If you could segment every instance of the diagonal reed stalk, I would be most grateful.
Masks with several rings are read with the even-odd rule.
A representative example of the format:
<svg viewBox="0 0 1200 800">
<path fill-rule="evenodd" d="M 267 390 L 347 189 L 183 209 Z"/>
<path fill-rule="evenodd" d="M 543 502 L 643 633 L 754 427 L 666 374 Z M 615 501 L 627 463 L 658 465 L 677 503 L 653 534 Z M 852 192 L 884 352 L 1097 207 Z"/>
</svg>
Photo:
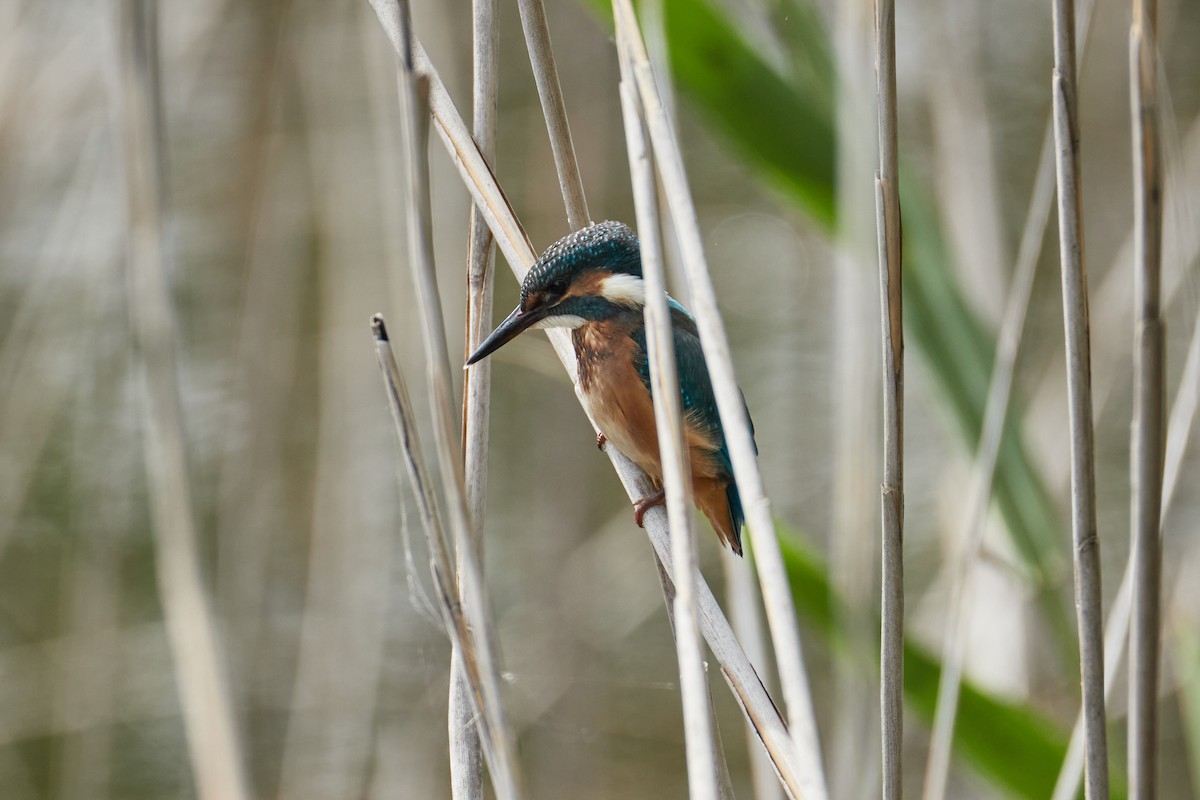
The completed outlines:
<svg viewBox="0 0 1200 800">
<path fill-rule="evenodd" d="M 1074 0 L 1053 0 L 1054 60 L 1052 103 L 1055 128 L 1059 231 L 1070 415 L 1073 554 L 1086 744 L 1086 795 L 1089 800 L 1108 799 L 1108 766 L 1105 710 L 1100 558 L 1096 516 L 1094 450 L 1087 285 L 1083 246 L 1075 42 Z"/>
<path fill-rule="evenodd" d="M 490 412 L 491 360 L 485 359 L 467 370 L 464 379 L 463 410 L 463 454 L 466 493 L 474 556 L 483 574 L 483 525 L 486 494 Z M 456 800 L 483 800 L 483 787 L 481 749 L 466 677 L 461 667 L 461 656 L 456 649 L 452 654 L 453 665 L 448 709 L 449 747 L 452 797 Z M 473 0 L 473 135 L 485 157 L 495 159 L 498 62 L 496 0 Z M 492 237 L 477 208 L 472 206 L 469 217 L 465 351 L 473 352 L 491 328 L 494 279 L 494 253 Z M 463 567 L 460 556 L 457 574 L 461 583 Z"/>
<path fill-rule="evenodd" d="M 669 528 L 674 557 L 670 574 L 674 589 L 671 600 L 680 677 L 690 795 L 697 800 L 715 800 L 718 796 L 718 770 L 710 707 L 695 600 L 698 565 L 695 536 L 690 513 L 690 470 L 687 462 L 673 332 L 667 300 L 654 175 L 626 54 L 622 54 L 620 92 L 639 235 L 646 294 L 645 314 L 653 400 Z"/>
<path fill-rule="evenodd" d="M 406 137 L 408 161 L 407 178 L 411 266 L 424 333 L 431 408 L 435 417 L 434 435 L 443 488 L 461 574 L 456 600 L 462 604 L 469 637 L 459 651 L 465 661 L 475 657 L 483 690 L 477 710 L 490 738 L 489 765 L 497 795 L 504 799 L 521 797 L 520 776 L 501 699 L 498 666 L 491 634 L 492 626 L 473 543 L 460 448 L 452 410 L 453 390 L 433 254 L 428 155 L 428 81 L 415 71 L 408 3 L 402 0 L 393 6 L 398 18 L 400 34 L 400 92 Z"/>
<path fill-rule="evenodd" d="M 413 67 L 429 81 L 429 106 L 434 124 L 467 188 L 495 236 L 497 246 L 520 281 L 536 259 L 533 248 L 491 171 L 419 43 L 413 40 Z M 745 655 L 712 592 L 701 576 L 697 584 L 697 602 L 701 632 L 720 666 L 722 673 L 749 722 L 753 725 L 791 798 L 809 797 L 801 792 L 799 755 L 777 709 Z M 606 451 L 631 501 L 641 498 L 653 490 L 647 476 L 615 448 Z M 665 515 L 653 508 L 645 517 L 645 529 L 658 558 L 666 564 L 673 560 Z M 399 9 L 388 0 L 371 0 L 386 35 L 398 53 L 403 51 Z M 568 374 L 575 380 L 575 358 L 568 334 L 551 330 L 547 334 Z"/>
<path fill-rule="evenodd" d="M 895 12 L 893 0 L 875 0 L 875 48 L 878 113 L 879 167 L 875 182 L 880 283 L 883 356 L 883 412 L 881 703 L 882 741 L 882 795 L 885 800 L 898 800 L 902 794 L 903 694 L 903 623 L 904 605 L 903 582 L 903 396 L 902 255 L 897 158 L 897 114 L 895 60 Z"/>
<path fill-rule="evenodd" d="M 723 564 L 723 573 L 725 581 L 725 600 L 728 608 L 733 630 L 751 662 L 762 669 L 770 667 L 766 638 L 761 612 L 760 590 L 753 573 L 731 559 L 724 559 Z M 750 765 L 751 784 L 755 800 L 780 800 L 784 794 L 767 753 L 756 745 L 756 736 L 753 725 L 746 721 L 744 728 Z M 763 680 L 769 680 L 769 673 Z"/>
<path fill-rule="evenodd" d="M 238 800 L 249 796 L 241 757 L 228 679 L 221 655 L 218 631 L 203 584 L 187 461 L 186 442 L 174 348 L 175 323 L 168 282 L 170 253 L 166 237 L 166 174 L 156 6 L 147 0 L 124 0 L 120 5 L 120 112 L 128 198 L 129 302 L 147 423 L 143 444 L 156 541 L 157 578 L 175 669 L 197 794 L 203 800 Z"/>
<path fill-rule="evenodd" d="M 1157 70 L 1157 0 L 1134 0 L 1130 36 L 1130 78 L 1134 191 L 1135 289 L 1134 406 L 1131 436 L 1131 559 L 1133 567 L 1133 598 L 1130 655 L 1128 766 L 1131 800 L 1153 800 L 1157 795 L 1157 694 L 1160 644 L 1161 552 L 1160 536 L 1165 428 L 1165 331 L 1161 313 L 1162 199 L 1161 161 L 1158 128 Z"/>
<path fill-rule="evenodd" d="M 955 567 L 943 646 L 942 667 L 924 789 L 924 800 L 940 800 L 945 797 L 966 645 L 968 578 L 981 553 L 986 514 L 1002 435 L 1011 397 L 1014 370 L 1018 355 L 1052 194 L 1052 141 L 1046 137 L 1022 239 L 1014 278 L 1005 307 L 985 408 L 981 439 L 972 472 L 965 507 L 964 529 L 967 533 L 962 553 Z"/>
<path fill-rule="evenodd" d="M 518 6 L 535 81 L 547 126 L 554 159 L 570 227 L 576 230 L 589 225 L 590 217 L 566 113 L 565 104 L 553 55 L 548 25 L 542 0 L 518 0 Z"/>
<path fill-rule="evenodd" d="M 430 554 L 430 565 L 436 601 L 447 633 L 454 647 L 462 656 L 462 664 L 481 735 L 481 745 L 493 775 L 498 797 L 519 797 L 512 780 L 503 778 L 515 776 L 515 765 L 504 766 L 503 759 L 511 759 L 511 751 L 502 740 L 505 733 L 498 726 L 494 710 L 499 704 L 499 681 L 495 674 L 489 675 L 480 655 L 485 645 L 480 648 L 478 626 L 468 626 L 455 584 L 454 563 L 434 485 L 427 468 L 417 432 L 415 416 L 407 387 L 394 355 L 384 320 L 378 313 L 371 320 L 377 359 L 383 379 L 406 471 L 410 479 Z M 473 557 L 469 554 L 463 560 L 463 573 L 469 581 L 472 576 L 478 577 Z"/>
<path fill-rule="evenodd" d="M 1053 121 L 1048 119 L 1019 247 L 1013 281 L 1005 309 L 986 401 L 981 437 L 969 487 L 964 526 L 966 537 L 963 554 L 956 568 L 943 646 L 943 670 L 940 681 L 924 789 L 924 800 L 940 800 L 945 796 L 966 644 L 965 615 L 968 573 L 980 556 L 986 514 L 1003 429 L 1012 392 L 1012 382 L 1038 259 L 1041 251 L 1054 194 L 1054 154 Z M 1094 0 L 1084 0 L 1080 7 L 1081 58 L 1088 45 Z"/>
<path fill-rule="evenodd" d="M 1042 247 L 1055 189 L 1054 124 L 1053 119 L 1047 121 L 1018 252 L 1012 285 L 1004 311 L 984 412 L 983 429 L 967 495 L 965 526 L 967 541 L 955 575 L 942 654 L 943 672 L 937 687 L 937 708 L 930 740 L 929 763 L 925 773 L 925 800 L 940 800 L 945 795 L 962 677 L 962 667 L 966 654 L 965 608 L 968 588 L 965 582 L 973 564 L 978 560 L 983 543 L 983 527 L 995 471 L 999 440 L 1012 396 L 1013 373 L 1033 287 L 1033 276 Z M 1091 27 L 1093 0 L 1083 0 L 1079 8 L 1079 30 L 1082 43 L 1077 64 L 1083 60 Z"/>
<path fill-rule="evenodd" d="M 756 455 L 745 405 L 734 373 L 727 334 L 722 323 L 704 253 L 700 231 L 679 148 L 653 77 L 648 57 L 630 0 L 614 0 L 613 7 L 618 37 L 626 40 L 643 108 L 647 119 L 657 168 L 675 226 L 702 345 L 732 461 L 734 473 L 744 505 L 776 655 L 794 743 L 803 755 L 805 796 L 818 800 L 828 795 L 793 601 Z"/>
</svg>

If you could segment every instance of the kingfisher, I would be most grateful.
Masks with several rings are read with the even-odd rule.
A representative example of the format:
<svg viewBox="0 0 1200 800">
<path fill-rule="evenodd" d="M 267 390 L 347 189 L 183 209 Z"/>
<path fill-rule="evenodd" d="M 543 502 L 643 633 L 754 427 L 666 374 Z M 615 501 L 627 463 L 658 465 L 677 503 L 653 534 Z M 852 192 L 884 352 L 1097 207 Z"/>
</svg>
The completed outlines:
<svg viewBox="0 0 1200 800">
<path fill-rule="evenodd" d="M 602 449 L 609 441 L 651 476 L 656 492 L 634 504 L 636 523 L 641 527 L 646 510 L 665 501 L 661 462 L 653 408 L 644 310 L 646 296 L 638 237 L 622 222 L 608 221 L 587 226 L 555 242 L 539 257 L 522 282 L 520 303 L 468 359 L 467 367 L 488 356 L 527 329 L 562 328 L 571 329 L 580 388 L 600 432 L 596 442 Z M 683 421 L 695 503 L 708 519 L 721 540 L 740 556 L 743 509 L 695 320 L 683 306 L 668 296 L 672 325 Z"/>
</svg>

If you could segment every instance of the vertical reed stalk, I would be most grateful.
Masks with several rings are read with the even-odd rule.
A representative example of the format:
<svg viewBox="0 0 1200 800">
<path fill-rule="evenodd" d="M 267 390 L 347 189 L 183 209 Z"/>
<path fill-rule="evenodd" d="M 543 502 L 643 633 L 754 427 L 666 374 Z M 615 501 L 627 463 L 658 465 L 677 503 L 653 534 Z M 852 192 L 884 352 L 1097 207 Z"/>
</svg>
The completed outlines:
<svg viewBox="0 0 1200 800">
<path fill-rule="evenodd" d="M 1166 429 L 1165 458 L 1160 519 L 1165 519 L 1171 508 L 1188 441 L 1200 401 L 1200 325 L 1195 325 L 1177 393 L 1172 405 Z M 1105 697 L 1110 697 L 1114 674 L 1118 670 L 1129 636 L 1135 563 L 1129 560 L 1105 625 Z M 1073 728 L 1066 757 L 1056 782 L 1052 800 L 1070 800 L 1076 796 L 1083 766 L 1083 733 L 1084 717 L 1082 708 Z"/>
<path fill-rule="evenodd" d="M 794 742 L 803 756 L 805 796 L 817 800 L 828 795 L 793 601 L 761 475 L 745 406 L 734 373 L 727 336 L 719 314 L 713 285 L 708 271 L 698 223 L 678 145 L 655 84 L 646 50 L 630 0 L 613 0 L 618 36 L 627 42 L 642 103 L 648 122 L 655 160 L 679 240 L 702 345 L 731 456 L 735 477 L 745 506 L 753 548 L 763 588 L 764 602 L 773 639 Z"/>
<path fill-rule="evenodd" d="M 400 89 L 407 145 L 408 164 L 407 177 L 411 265 L 424 333 L 431 406 L 435 419 L 434 430 L 444 494 L 447 502 L 462 578 L 457 590 L 472 637 L 470 644 L 488 689 L 482 698 L 486 705 L 478 710 L 488 719 L 494 757 L 489 764 L 496 792 L 502 798 L 520 797 L 520 776 L 499 691 L 499 675 L 491 633 L 492 626 L 473 545 L 460 448 L 452 413 L 453 391 L 433 254 L 428 156 L 428 80 L 414 70 L 412 39 L 408 3 L 400 0 L 398 10 L 400 30 Z"/>
<path fill-rule="evenodd" d="M 565 106 L 554 58 L 549 31 L 542 0 L 519 0 L 518 5 L 527 46 L 538 92 L 546 121 L 557 172 L 571 229 L 576 230 L 589 225 L 590 218 L 566 113 Z"/>
<path fill-rule="evenodd" d="M 882 601 L 881 660 L 882 786 L 884 800 L 899 800 L 902 794 L 903 696 L 903 618 L 904 610 L 903 577 L 903 388 L 902 255 L 897 158 L 897 118 L 895 60 L 895 12 L 893 0 L 876 0 L 874 7 L 879 150 L 880 166 L 875 180 L 881 304 L 883 359 Z"/>
<path fill-rule="evenodd" d="M 128 199 L 128 226 L 130 311 L 147 420 L 144 449 L 156 540 L 157 579 L 167 627 L 198 796 L 204 800 L 237 800 L 248 797 L 227 674 L 221 656 L 218 632 L 203 584 L 188 469 L 185 436 L 174 348 L 175 324 L 168 279 L 170 251 L 166 238 L 166 159 L 162 112 L 156 5 L 148 0 L 123 0 L 120 4 L 120 110 Z"/>
<path fill-rule="evenodd" d="M 463 398 L 463 453 L 468 511 L 474 556 L 483 575 L 483 525 L 486 494 L 490 409 L 491 359 L 486 359 L 466 370 Z M 483 156 L 495 161 L 498 66 L 497 30 L 495 0 L 473 0 L 473 133 Z M 457 800 L 483 800 L 481 749 L 466 677 L 462 670 L 461 655 L 456 649 L 452 654 L 452 673 L 448 714 L 452 796 Z M 492 236 L 476 207 L 472 205 L 469 222 L 465 350 L 469 355 L 491 329 L 494 280 L 494 253 Z M 460 556 L 457 572 L 461 584 L 463 568 Z"/>
<path fill-rule="evenodd" d="M 1088 302 L 1083 242 L 1075 48 L 1074 0 L 1053 0 L 1054 62 L 1052 103 L 1055 127 L 1058 209 L 1070 419 L 1073 552 L 1076 608 L 1079 629 L 1086 760 L 1086 796 L 1091 800 L 1107 800 L 1108 780 L 1101 598 L 1101 574 L 1096 512 Z"/>
<path fill-rule="evenodd" d="M 965 582 L 971 566 L 977 561 L 982 545 L 983 530 L 1001 435 L 1011 397 L 1013 375 L 1036 268 L 1043 242 L 1055 191 L 1054 137 L 1053 122 L 1051 118 L 1047 123 L 1018 251 L 1013 281 L 1002 324 L 986 402 L 981 438 L 969 489 L 964 526 L 967 536 L 963 556 L 956 569 L 943 647 L 943 671 L 940 681 L 924 791 L 925 800 L 939 800 L 945 796 L 966 644 L 964 611 L 968 589 Z M 1079 12 L 1079 31 L 1084 44 L 1078 58 L 1087 47 L 1094 0 L 1083 0 Z M 1106 642 L 1113 641 L 1106 633 Z"/>
<path fill-rule="evenodd" d="M 1158 133 L 1156 0 L 1134 0 L 1130 36 L 1130 72 L 1135 228 L 1135 282 L 1134 410 L 1131 437 L 1131 559 L 1134 570 L 1129 693 L 1128 764 L 1131 800 L 1151 800 L 1156 797 L 1157 727 L 1157 693 L 1160 643 L 1161 553 L 1160 535 L 1165 427 L 1165 333 L 1160 308 L 1162 212 L 1161 160 Z"/>
<path fill-rule="evenodd" d="M 673 332 L 667 300 L 657 206 L 656 187 L 627 58 L 621 55 L 622 77 L 620 89 L 646 292 L 645 314 L 652 393 L 673 555 L 671 572 L 674 588 L 671 601 L 680 677 L 690 795 L 695 800 L 718 800 L 718 768 L 695 597 L 698 569 L 695 536 L 690 514 L 691 478 L 686 453 Z"/>
</svg>

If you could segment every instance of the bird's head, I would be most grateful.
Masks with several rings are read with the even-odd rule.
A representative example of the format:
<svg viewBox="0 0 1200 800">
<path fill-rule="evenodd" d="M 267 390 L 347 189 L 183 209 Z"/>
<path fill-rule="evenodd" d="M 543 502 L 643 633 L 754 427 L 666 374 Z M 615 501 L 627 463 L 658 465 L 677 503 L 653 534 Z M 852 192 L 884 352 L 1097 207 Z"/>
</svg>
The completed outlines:
<svg viewBox="0 0 1200 800">
<path fill-rule="evenodd" d="M 595 224 L 572 233 L 549 247 L 536 262 L 523 280 L 520 304 L 487 338 L 469 358 L 466 364 L 471 365 L 491 354 L 525 330 L 532 328 L 577 328 L 590 321 L 601 321 L 631 309 L 642 309 L 645 299 L 638 239 L 632 230 L 624 223 L 609 221 Z"/>
</svg>

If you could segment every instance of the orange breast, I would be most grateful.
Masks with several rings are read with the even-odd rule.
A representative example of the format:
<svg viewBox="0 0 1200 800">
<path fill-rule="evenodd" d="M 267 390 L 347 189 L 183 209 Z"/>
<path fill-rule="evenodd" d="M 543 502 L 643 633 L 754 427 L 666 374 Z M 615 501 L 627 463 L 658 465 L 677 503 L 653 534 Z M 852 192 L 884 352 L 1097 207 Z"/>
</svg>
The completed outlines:
<svg viewBox="0 0 1200 800">
<path fill-rule="evenodd" d="M 575 331 L 575 341 L 581 386 L 592 416 L 608 440 L 657 481 L 661 481 L 661 468 L 651 396 L 633 365 L 634 342 L 624 331 L 616 330 L 612 322 L 590 323 Z"/>
<path fill-rule="evenodd" d="M 635 343 L 624 330 L 617 329 L 611 321 L 587 324 L 574 332 L 581 388 L 593 418 L 608 440 L 659 483 L 663 478 L 651 395 L 633 364 Z M 715 455 L 718 445 L 708 433 L 685 417 L 684 423 L 694 487 L 700 480 L 718 477 L 719 469 Z"/>
</svg>

